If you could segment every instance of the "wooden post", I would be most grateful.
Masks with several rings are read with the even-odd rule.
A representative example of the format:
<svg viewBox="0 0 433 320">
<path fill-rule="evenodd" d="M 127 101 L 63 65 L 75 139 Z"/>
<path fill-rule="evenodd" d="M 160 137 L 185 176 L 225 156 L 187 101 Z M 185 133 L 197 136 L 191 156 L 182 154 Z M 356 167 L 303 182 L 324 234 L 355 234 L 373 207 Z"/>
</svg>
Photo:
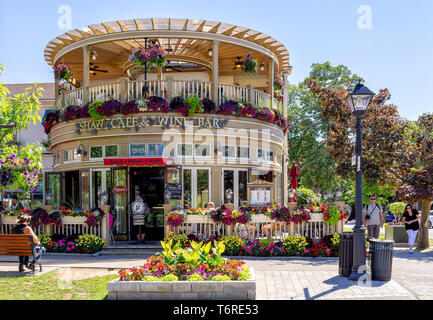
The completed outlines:
<svg viewBox="0 0 433 320">
<path fill-rule="evenodd" d="M 282 194 L 284 207 L 288 204 L 288 188 L 289 180 L 288 176 L 289 172 L 288 166 L 289 162 L 288 155 L 288 137 L 286 132 L 284 135 L 283 149 L 282 166 L 283 190 Z M 283 80 L 285 84 L 283 88 L 282 115 L 287 119 L 288 113 L 288 90 L 287 86 L 288 80 L 288 72 L 285 72 L 281 75 L 283 76 Z"/>
<path fill-rule="evenodd" d="M 218 76 L 219 72 L 218 65 L 218 51 L 219 41 L 214 39 L 213 44 L 213 62 L 212 66 L 213 86 L 213 99 L 216 104 L 219 105 L 219 101 L 218 96 L 219 98 L 218 87 Z"/>
<path fill-rule="evenodd" d="M 104 211 L 105 215 L 102 220 L 101 223 L 101 237 L 105 242 L 107 247 L 108 246 L 109 246 L 111 242 L 110 231 L 110 222 L 109 224 L 110 218 L 109 220 L 110 206 L 108 205 L 101 205 L 100 208 Z"/>
<path fill-rule="evenodd" d="M 122 104 L 124 104 L 126 103 L 128 99 L 127 84 L 127 79 L 125 78 L 121 78 L 120 81 L 120 100 Z"/>
<path fill-rule="evenodd" d="M 256 102 L 254 101 L 255 99 L 255 94 L 254 85 L 250 84 L 249 87 L 249 102 L 255 106 L 257 106 Z"/>
<path fill-rule="evenodd" d="M 269 87 L 268 87 L 270 98 L 270 108 L 272 111 L 273 107 L 273 91 L 274 73 L 274 61 L 272 58 L 269 64 L 269 68 L 268 72 L 269 76 Z"/>
</svg>

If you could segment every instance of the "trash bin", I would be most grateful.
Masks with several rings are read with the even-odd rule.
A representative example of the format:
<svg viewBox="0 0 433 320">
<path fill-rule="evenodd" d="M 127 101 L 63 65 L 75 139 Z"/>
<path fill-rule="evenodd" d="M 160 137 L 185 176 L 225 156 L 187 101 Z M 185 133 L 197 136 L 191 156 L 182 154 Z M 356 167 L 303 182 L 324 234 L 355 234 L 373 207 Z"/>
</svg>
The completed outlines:
<svg viewBox="0 0 433 320">
<path fill-rule="evenodd" d="M 353 232 L 343 232 L 340 234 L 339 255 L 339 274 L 349 278 L 353 264 Z"/>
<path fill-rule="evenodd" d="M 371 279 L 379 281 L 387 281 L 391 280 L 392 270 L 393 249 L 394 245 L 394 240 L 389 240 L 369 239 L 370 247 L 369 251 L 370 253 L 370 261 Z"/>
</svg>

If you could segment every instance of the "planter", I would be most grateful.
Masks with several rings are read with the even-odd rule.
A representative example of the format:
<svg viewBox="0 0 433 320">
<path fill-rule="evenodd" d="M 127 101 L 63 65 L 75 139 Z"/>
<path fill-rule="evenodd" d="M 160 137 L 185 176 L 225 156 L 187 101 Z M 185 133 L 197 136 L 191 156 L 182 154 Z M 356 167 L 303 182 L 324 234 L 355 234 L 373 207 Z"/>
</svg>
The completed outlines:
<svg viewBox="0 0 433 320">
<path fill-rule="evenodd" d="M 321 213 L 312 213 L 310 214 L 311 220 L 312 222 L 321 221 L 323 220 L 323 214 Z"/>
<path fill-rule="evenodd" d="M 119 278 L 108 283 L 108 300 L 254 300 L 256 295 L 256 283 L 254 269 L 249 267 L 252 278 L 246 281 L 119 281 Z"/>
<path fill-rule="evenodd" d="M 386 226 L 385 227 L 385 236 L 386 240 L 394 240 L 394 242 L 399 243 L 407 243 L 408 241 L 408 236 L 406 232 L 405 227 L 404 225 L 388 225 Z"/>
<path fill-rule="evenodd" d="M 85 224 L 85 222 L 87 219 L 87 217 L 83 217 L 79 216 L 77 217 L 67 216 L 62 218 L 62 224 Z"/>
<path fill-rule="evenodd" d="M 184 223 L 209 223 L 209 217 L 206 215 L 187 215 L 185 220 Z"/>
<path fill-rule="evenodd" d="M 271 222 L 271 218 L 263 214 L 252 214 L 251 217 L 251 222 L 260 222 L 269 223 Z"/>
<path fill-rule="evenodd" d="M 2 214 L 1 219 L 1 223 L 4 224 L 8 224 L 15 225 L 16 223 L 17 216 L 3 216 Z"/>
</svg>

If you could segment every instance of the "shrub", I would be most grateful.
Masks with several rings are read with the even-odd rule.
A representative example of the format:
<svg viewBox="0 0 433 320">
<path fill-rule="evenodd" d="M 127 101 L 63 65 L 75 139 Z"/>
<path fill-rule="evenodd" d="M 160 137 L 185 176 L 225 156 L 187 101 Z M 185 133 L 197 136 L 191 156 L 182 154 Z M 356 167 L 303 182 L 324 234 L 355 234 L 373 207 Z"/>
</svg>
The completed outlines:
<svg viewBox="0 0 433 320">
<path fill-rule="evenodd" d="M 89 105 L 88 112 L 91 117 L 96 120 L 97 120 L 102 118 L 102 115 L 98 112 L 98 108 L 104 103 L 102 100 L 97 100 L 95 101 Z"/>
<path fill-rule="evenodd" d="M 153 276 L 149 275 L 145 275 L 142 279 L 144 281 L 160 281 L 160 278 Z"/>
<path fill-rule="evenodd" d="M 47 248 L 47 249 L 49 248 L 49 244 L 52 240 L 51 236 L 47 234 L 40 234 L 38 237 L 39 241 L 41 246 Z"/>
<path fill-rule="evenodd" d="M 224 254 L 227 255 L 237 255 L 242 247 L 245 245 L 245 241 L 239 237 L 235 236 L 225 236 L 221 239 L 223 240 L 226 247 L 225 248 Z"/>
<path fill-rule="evenodd" d="M 211 280 L 214 281 L 229 281 L 231 280 L 229 276 L 225 275 L 216 275 L 212 277 Z"/>
<path fill-rule="evenodd" d="M 202 281 L 204 280 L 199 274 L 195 273 L 191 275 L 190 274 L 187 278 L 187 281 Z"/>
<path fill-rule="evenodd" d="M 289 236 L 283 240 L 283 247 L 285 248 L 287 255 L 294 256 L 303 254 L 305 250 L 308 245 L 308 243 L 305 237 L 303 236 Z"/>
<path fill-rule="evenodd" d="M 188 106 L 188 116 L 194 116 L 195 114 L 196 113 L 203 112 L 201 101 L 196 97 L 192 96 L 188 98 L 185 101 Z"/>
<path fill-rule="evenodd" d="M 78 252 L 87 253 L 92 253 L 90 254 L 100 251 L 104 246 L 104 240 L 97 236 L 89 234 L 84 234 L 79 236 L 76 242 L 76 247 L 78 251 Z"/>
<path fill-rule="evenodd" d="M 245 281 L 246 280 L 250 279 L 251 277 L 251 275 L 248 267 L 244 266 L 244 270 L 240 272 L 239 276 L 239 280 Z"/>
<path fill-rule="evenodd" d="M 185 101 L 182 97 L 178 96 L 179 97 L 174 97 L 171 101 L 169 105 L 169 108 L 173 111 L 177 111 L 181 113 L 185 116 L 189 115 L 188 114 L 188 106 Z"/>
<path fill-rule="evenodd" d="M 398 222 L 400 221 L 406 207 L 406 203 L 402 202 L 395 202 L 390 204 L 389 208 L 392 214 L 396 217 L 396 221 Z"/>
<path fill-rule="evenodd" d="M 206 97 L 205 98 L 201 100 L 201 101 L 203 108 L 204 112 L 209 113 L 215 113 L 217 109 L 216 105 L 213 101 Z"/>
<path fill-rule="evenodd" d="M 309 202 L 308 198 L 311 197 L 312 197 L 316 194 L 313 191 L 313 190 L 302 187 L 297 188 L 298 205 L 307 205 Z"/>
</svg>

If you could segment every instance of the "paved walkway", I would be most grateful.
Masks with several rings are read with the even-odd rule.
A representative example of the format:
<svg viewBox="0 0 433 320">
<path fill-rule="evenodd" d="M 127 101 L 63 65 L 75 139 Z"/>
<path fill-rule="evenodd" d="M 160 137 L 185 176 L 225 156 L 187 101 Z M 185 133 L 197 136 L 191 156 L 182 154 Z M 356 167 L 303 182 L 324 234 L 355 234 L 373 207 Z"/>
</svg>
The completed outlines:
<svg viewBox="0 0 433 320">
<path fill-rule="evenodd" d="M 433 268 L 431 268 L 433 260 L 433 250 L 409 254 L 407 248 L 396 248 L 394 252 L 392 281 L 386 282 L 371 281 L 371 286 L 364 286 L 338 275 L 338 258 L 309 258 L 281 257 L 268 259 L 251 257 L 244 257 L 247 265 L 253 267 L 256 273 L 257 285 L 257 299 L 272 300 L 288 300 L 295 299 L 299 300 L 348 299 L 377 300 L 382 299 L 403 300 L 411 300 L 420 299 L 433 300 Z M 44 256 L 44 273 L 59 268 L 99 268 L 113 270 L 135 266 L 142 264 L 144 259 L 139 257 L 101 256 L 97 257 L 63 256 Z M 16 264 L 0 263 L 0 277 L 18 275 Z M 0 261 L 5 259 L 1 256 Z"/>
</svg>

